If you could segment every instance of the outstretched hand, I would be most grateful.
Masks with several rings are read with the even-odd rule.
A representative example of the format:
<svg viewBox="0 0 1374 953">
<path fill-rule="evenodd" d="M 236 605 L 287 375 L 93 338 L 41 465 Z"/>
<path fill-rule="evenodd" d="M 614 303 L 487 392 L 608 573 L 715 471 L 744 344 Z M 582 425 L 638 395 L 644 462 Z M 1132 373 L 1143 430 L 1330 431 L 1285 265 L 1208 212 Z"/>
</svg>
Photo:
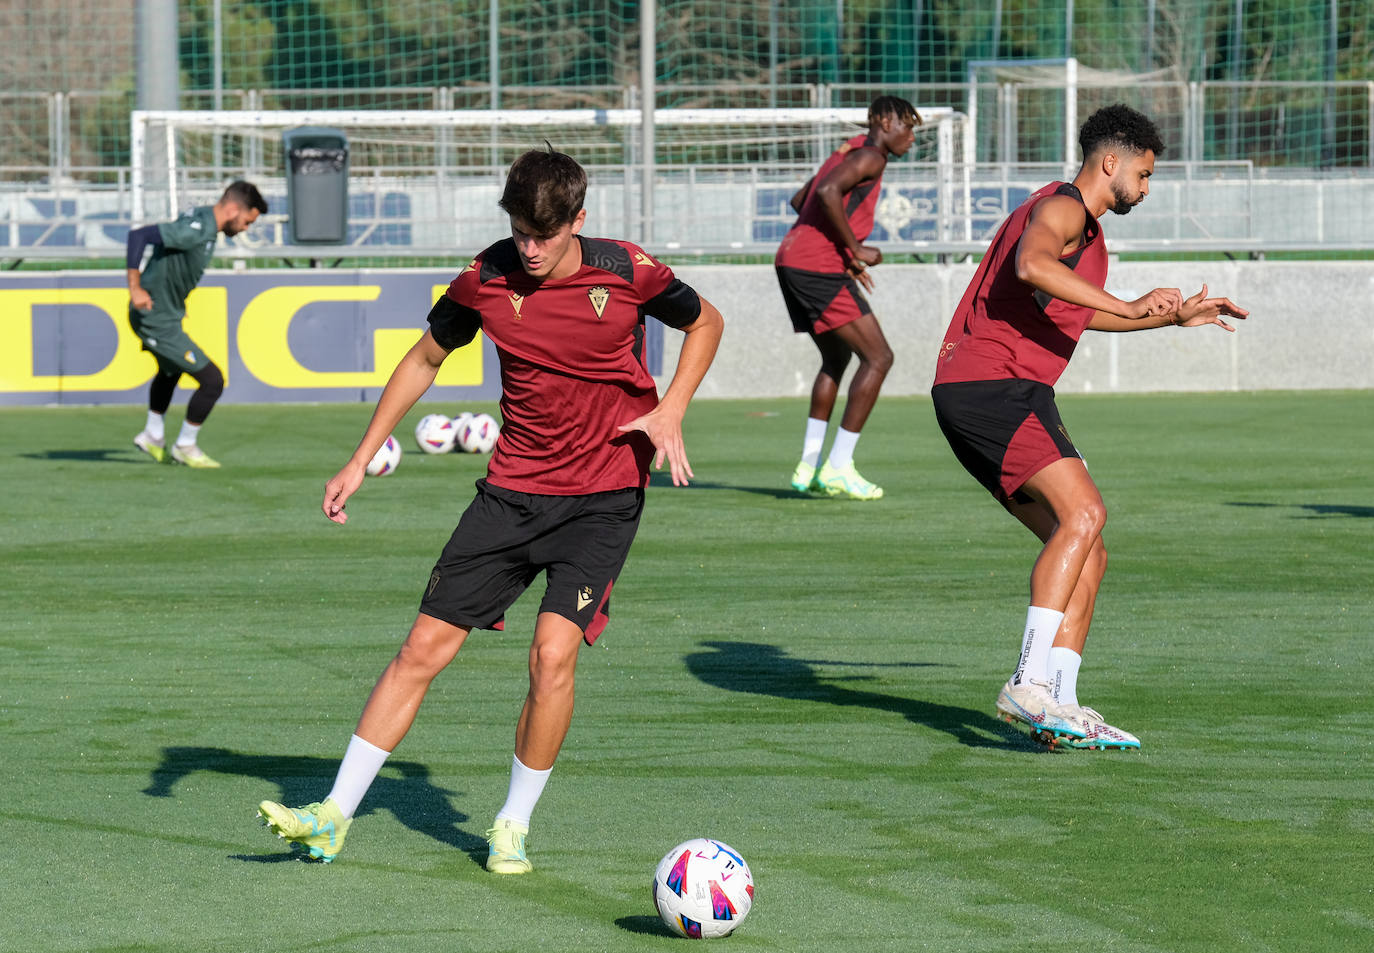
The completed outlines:
<svg viewBox="0 0 1374 953">
<path fill-rule="evenodd" d="M 1224 314 L 1238 319 L 1248 318 L 1249 311 L 1240 308 L 1226 297 L 1208 298 L 1206 283 L 1199 292 L 1182 302 L 1175 315 L 1175 323 L 1182 327 L 1192 327 L 1207 324 L 1214 324 L 1225 330 L 1234 332 L 1235 328 L 1219 316 Z"/>
<path fill-rule="evenodd" d="M 348 518 L 345 510 L 346 500 L 360 487 L 364 479 L 365 471 L 362 466 L 350 462 L 326 483 L 322 505 L 322 509 L 327 518 L 339 524 L 345 524 Z"/>
<path fill-rule="evenodd" d="M 1122 316 L 1137 319 L 1159 315 L 1171 315 L 1176 313 L 1184 302 L 1179 289 L 1169 288 L 1157 288 L 1129 304 L 1130 313 Z"/>
<path fill-rule="evenodd" d="M 681 415 L 666 411 L 661 405 L 652 411 L 616 428 L 622 432 L 641 431 L 648 436 L 656 451 L 653 463 L 654 469 L 661 470 L 666 459 L 669 465 L 672 481 L 675 486 L 685 486 L 694 474 L 687 459 L 681 428 Z"/>
</svg>

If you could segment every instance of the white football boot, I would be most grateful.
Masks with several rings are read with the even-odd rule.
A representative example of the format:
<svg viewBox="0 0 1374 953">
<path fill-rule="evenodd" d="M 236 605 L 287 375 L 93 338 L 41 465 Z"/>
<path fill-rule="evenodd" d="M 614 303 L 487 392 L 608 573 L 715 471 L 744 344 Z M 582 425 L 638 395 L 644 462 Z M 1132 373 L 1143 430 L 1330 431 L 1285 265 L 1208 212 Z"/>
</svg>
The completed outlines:
<svg viewBox="0 0 1374 953">
<path fill-rule="evenodd" d="M 997 699 L 996 708 L 1003 720 L 1028 725 L 1035 740 L 1052 747 L 1061 741 L 1069 742 L 1086 737 L 1086 729 L 1062 706 L 1055 701 L 1048 683 L 1027 679 L 1015 686 L 1009 678 L 1002 688 Z"/>
</svg>

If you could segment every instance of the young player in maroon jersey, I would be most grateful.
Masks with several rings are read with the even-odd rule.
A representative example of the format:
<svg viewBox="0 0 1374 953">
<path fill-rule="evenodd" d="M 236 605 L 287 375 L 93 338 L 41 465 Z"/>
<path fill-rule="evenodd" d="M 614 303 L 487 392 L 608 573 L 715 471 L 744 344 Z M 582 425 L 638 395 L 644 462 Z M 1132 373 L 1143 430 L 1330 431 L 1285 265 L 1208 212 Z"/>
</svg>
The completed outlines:
<svg viewBox="0 0 1374 953">
<path fill-rule="evenodd" d="M 637 529 L 651 467 L 668 463 L 674 486 L 692 477 L 680 428 L 686 407 L 712 360 L 723 328 L 720 313 L 666 267 L 629 242 L 583 238 L 586 173 L 571 157 L 550 150 L 527 152 L 512 164 L 500 203 L 509 214 L 512 236 L 487 248 L 460 273 L 428 315 L 429 328 L 394 370 L 365 433 L 349 462 L 326 484 L 322 510 L 331 521 L 346 522 L 345 504 L 363 483 L 366 463 L 433 381 L 445 357 L 483 331 L 500 354 L 503 426 L 484 481 L 434 566 L 408 637 L 371 692 L 328 799 L 296 810 L 265 800 L 258 811 L 273 830 L 327 863 L 337 855 L 358 804 L 387 757 L 407 732 L 432 680 L 454 657 L 473 628 L 502 628 L 504 612 L 542 570 L 547 578 L 529 656 L 529 689 L 517 726 L 508 799 L 488 832 L 488 870 L 518 875 L 532 869 L 524 850 L 529 820 L 570 724 L 579 644 L 594 642 L 607 623 L 611 590 Z M 675 374 L 661 399 L 643 360 L 644 317 L 648 314 L 686 333 Z"/>
<path fill-rule="evenodd" d="M 870 104 L 868 132 L 845 142 L 790 201 L 800 215 L 782 242 L 775 257 L 776 272 L 795 332 L 809 334 L 820 352 L 822 364 L 813 384 L 802 455 L 791 480 L 794 490 L 867 500 L 881 498 L 883 490 L 859 474 L 853 463 L 853 451 L 894 357 L 879 325 L 858 285 L 873 290 L 869 268 L 882 262 L 881 250 L 863 243 L 871 231 L 883 173 L 889 155 L 903 156 L 914 143 L 914 128 L 922 122 L 911 102 L 885 95 Z M 854 354 L 860 362 L 851 383 L 842 419 L 825 464 L 820 463 L 820 454 L 842 376 Z"/>
<path fill-rule="evenodd" d="M 1162 140 L 1150 119 L 1121 104 L 1094 112 L 1079 131 L 1083 164 L 1072 183 L 1052 182 L 1029 197 L 1000 228 L 953 317 L 939 355 L 932 395 L 938 421 L 960 463 L 1044 544 L 1030 578 L 1030 602 L 1019 661 L 995 703 L 1002 717 L 1027 724 L 1039 740 L 1085 748 L 1139 748 L 1139 739 L 1106 723 L 1098 712 L 1079 704 L 1076 687 L 1078 668 L 1107 560 L 1101 536 L 1106 514 L 1102 498 L 1060 420 L 1052 390 L 1084 330 L 1131 331 L 1173 325 L 1188 327 L 1210 324 L 1234 331 L 1221 315 L 1245 318 L 1247 313 L 1225 298 L 1208 298 L 1206 288 L 1185 300 L 1177 289 L 1161 288 L 1128 303 L 1104 291 L 1108 258 L 1098 218 L 1108 209 L 1122 215 L 1145 199 Z"/>
</svg>

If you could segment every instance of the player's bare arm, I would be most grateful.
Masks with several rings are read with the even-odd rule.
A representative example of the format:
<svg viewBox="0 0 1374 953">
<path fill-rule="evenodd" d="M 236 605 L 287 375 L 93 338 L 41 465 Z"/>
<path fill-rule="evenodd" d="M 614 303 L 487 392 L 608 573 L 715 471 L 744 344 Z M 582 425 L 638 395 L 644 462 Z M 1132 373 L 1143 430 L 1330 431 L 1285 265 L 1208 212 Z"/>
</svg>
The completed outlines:
<svg viewBox="0 0 1374 953">
<path fill-rule="evenodd" d="M 723 319 L 719 311 L 705 298 L 700 297 L 701 311 L 696 320 L 682 329 L 685 335 L 674 376 L 655 409 L 644 415 L 618 427 L 621 432 L 640 430 L 646 434 L 656 449 L 654 467 L 660 471 L 666 458 L 675 487 L 685 485 L 694 475 L 687 458 L 681 428 L 681 422 L 691 399 L 713 360 L 723 329 Z"/>
<path fill-rule="evenodd" d="M 1249 311 L 1241 308 L 1225 297 L 1207 297 L 1207 287 L 1204 283 L 1199 292 L 1185 300 L 1174 316 L 1174 323 L 1181 327 L 1194 327 L 1212 323 L 1232 333 L 1236 329 L 1220 317 L 1224 315 L 1242 320 L 1248 317 Z"/>
<path fill-rule="evenodd" d="M 322 507 L 327 518 L 339 524 L 347 523 L 346 500 L 362 485 L 367 464 L 406 414 L 432 384 L 448 352 L 435 341 L 428 329 L 400 361 L 388 380 L 364 435 L 353 455 L 340 471 L 326 483 Z"/>
<path fill-rule="evenodd" d="M 882 253 L 877 247 L 860 244 L 848 222 L 844 209 L 844 196 L 859 184 L 879 177 L 885 168 L 886 157 L 871 149 L 859 149 L 852 152 L 816 185 L 817 197 L 833 235 L 848 253 L 851 273 L 857 273 L 882 262 Z"/>
<path fill-rule="evenodd" d="M 1234 332 L 1235 328 L 1220 317 L 1224 315 L 1244 320 L 1250 313 L 1224 297 L 1207 298 L 1207 286 L 1203 284 L 1201 291 L 1185 300 L 1176 312 L 1150 314 L 1140 318 L 1126 318 L 1119 315 L 1101 311 L 1096 312 L 1088 327 L 1092 330 L 1110 332 L 1128 332 L 1174 325 L 1182 327 L 1193 327 L 1209 324 L 1215 324 L 1224 330 Z"/>
<path fill-rule="evenodd" d="M 1182 297 L 1177 289 L 1156 289 L 1132 302 L 1124 302 L 1078 275 L 1060 259 L 1081 245 L 1086 213 L 1081 203 L 1070 197 L 1057 195 L 1045 199 L 1036 206 L 1018 243 L 1016 272 L 1019 279 L 1060 300 L 1126 318 L 1142 318 L 1148 315 L 1169 315 L 1177 312 L 1182 303 Z"/>
</svg>

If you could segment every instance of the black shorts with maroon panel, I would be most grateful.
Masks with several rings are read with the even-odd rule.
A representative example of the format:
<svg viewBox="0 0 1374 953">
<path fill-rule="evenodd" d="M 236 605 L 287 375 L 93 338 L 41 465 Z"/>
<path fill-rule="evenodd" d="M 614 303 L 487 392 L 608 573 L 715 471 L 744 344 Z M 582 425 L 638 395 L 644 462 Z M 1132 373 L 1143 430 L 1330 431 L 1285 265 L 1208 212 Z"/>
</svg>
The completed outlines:
<svg viewBox="0 0 1374 953">
<path fill-rule="evenodd" d="M 871 310 L 856 281 L 848 272 L 828 273 L 815 272 L 786 266 L 775 266 L 780 287 L 794 330 L 798 333 L 824 333 L 853 322 Z"/>
<path fill-rule="evenodd" d="M 586 643 L 592 644 L 608 624 L 610 591 L 625 561 L 643 510 L 644 490 L 633 488 L 575 496 L 529 494 L 494 486 L 484 479 L 477 482 L 478 495 L 465 511 L 435 566 L 420 605 L 420 612 L 460 627 L 502 629 L 505 612 L 541 571 L 546 573 L 546 589 L 539 611 L 557 613 L 582 627 Z"/>
<path fill-rule="evenodd" d="M 1057 459 L 1081 457 L 1068 436 L 1054 401 L 1054 389 L 1045 383 L 1023 379 L 994 380 L 935 384 L 931 393 L 937 420 L 959 462 L 1001 503 L 1028 502 L 1032 499 L 1020 489 L 1026 481 Z"/>
</svg>

